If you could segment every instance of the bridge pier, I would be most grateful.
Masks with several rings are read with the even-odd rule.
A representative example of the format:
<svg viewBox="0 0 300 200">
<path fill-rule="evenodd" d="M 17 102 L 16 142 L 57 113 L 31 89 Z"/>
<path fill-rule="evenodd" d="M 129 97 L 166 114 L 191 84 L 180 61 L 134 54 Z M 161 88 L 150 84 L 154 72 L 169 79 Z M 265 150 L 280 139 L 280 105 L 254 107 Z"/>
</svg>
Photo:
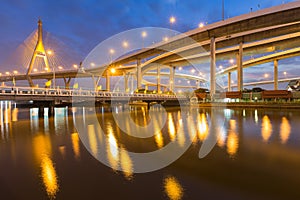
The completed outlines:
<svg viewBox="0 0 300 200">
<path fill-rule="evenodd" d="M 274 60 L 274 90 L 278 90 L 278 60 Z"/>
<path fill-rule="evenodd" d="M 161 80 L 160 73 L 160 66 L 158 66 L 157 69 L 157 93 L 160 94 L 161 92 L 161 88 L 160 84 Z"/>
<path fill-rule="evenodd" d="M 216 38 L 212 37 L 210 43 L 210 58 L 211 56 L 210 65 L 210 94 L 212 101 L 213 101 L 215 93 L 216 87 L 216 50 L 215 39 Z"/>
<path fill-rule="evenodd" d="M 38 108 L 38 116 L 39 118 L 43 118 L 44 116 L 44 106 L 43 105 L 39 105 Z"/>
<path fill-rule="evenodd" d="M 110 79 L 109 72 L 107 69 L 106 74 L 106 89 L 109 93 L 110 89 Z"/>
<path fill-rule="evenodd" d="M 170 78 L 169 82 L 170 86 L 169 84 L 170 90 L 171 91 L 173 92 L 174 90 L 174 83 L 175 71 L 175 67 L 171 66 L 170 67 Z"/>
<path fill-rule="evenodd" d="M 124 73 L 124 90 L 125 92 L 129 92 L 128 84 L 129 74 Z"/>
<path fill-rule="evenodd" d="M 55 107 L 53 102 L 51 102 L 48 107 L 48 117 L 53 116 L 54 116 L 55 112 Z"/>
<path fill-rule="evenodd" d="M 141 65 L 141 59 L 137 59 L 137 75 L 136 73 L 137 79 L 137 89 L 140 89 L 142 85 L 141 82 L 142 82 L 142 78 Z"/>
<path fill-rule="evenodd" d="M 228 72 L 228 91 L 231 91 L 231 72 Z"/>
<path fill-rule="evenodd" d="M 237 89 L 238 91 L 242 91 L 243 89 L 243 42 L 240 42 L 239 46 L 239 50 L 237 54 L 236 53 L 237 67 L 237 81 L 238 79 L 237 85 Z"/>
</svg>

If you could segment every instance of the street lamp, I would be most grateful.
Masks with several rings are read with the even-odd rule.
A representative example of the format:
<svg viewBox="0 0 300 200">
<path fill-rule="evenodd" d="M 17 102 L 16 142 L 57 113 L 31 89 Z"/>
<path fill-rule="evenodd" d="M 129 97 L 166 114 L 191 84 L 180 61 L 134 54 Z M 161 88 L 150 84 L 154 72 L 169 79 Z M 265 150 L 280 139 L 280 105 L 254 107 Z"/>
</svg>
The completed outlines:
<svg viewBox="0 0 300 200">
<path fill-rule="evenodd" d="M 143 43 L 142 44 L 142 48 L 144 48 L 144 40 L 147 36 L 147 32 L 145 31 L 144 30 L 141 34 Z"/>
<path fill-rule="evenodd" d="M 129 45 L 127 41 L 123 41 L 122 46 L 125 48 L 127 48 Z"/>
<path fill-rule="evenodd" d="M 110 49 L 109 51 L 110 55 L 110 63 L 112 63 L 112 57 L 115 52 L 115 50 L 114 49 Z"/>
</svg>

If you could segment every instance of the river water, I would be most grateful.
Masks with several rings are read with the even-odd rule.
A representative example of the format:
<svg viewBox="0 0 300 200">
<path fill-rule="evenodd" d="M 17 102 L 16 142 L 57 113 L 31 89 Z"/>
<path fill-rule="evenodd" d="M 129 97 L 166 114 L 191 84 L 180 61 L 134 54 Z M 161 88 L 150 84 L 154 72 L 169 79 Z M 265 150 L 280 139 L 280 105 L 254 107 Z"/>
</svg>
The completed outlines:
<svg viewBox="0 0 300 200">
<path fill-rule="evenodd" d="M 13 102 L 1 102 L 0 123 L 0 185 L 1 199 L 255 199 L 300 199 L 300 114 L 299 110 L 241 109 L 230 109 L 218 108 L 216 112 L 212 108 L 186 107 L 182 109 L 175 107 L 165 109 L 153 106 L 148 112 L 146 107 L 131 106 L 123 107 L 114 107 L 106 106 L 95 108 L 78 107 L 74 108 L 55 108 L 55 115 L 50 117 L 46 111 L 43 117 L 38 117 L 38 110 L 34 108 L 18 108 Z M 176 144 L 176 148 L 181 149 L 183 154 L 174 157 L 174 161 L 164 167 L 162 163 L 177 154 L 177 150 L 159 156 L 154 160 L 147 160 L 148 152 L 158 152 L 166 148 L 170 144 Z M 150 137 L 138 138 L 135 134 L 139 134 L 137 130 L 128 125 L 130 120 L 139 127 L 146 127 L 153 122 L 153 126 L 147 129 L 155 134 Z M 118 124 L 118 119 L 114 119 L 112 112 L 125 120 Z M 97 124 L 91 123 L 90 119 L 95 113 Z M 155 164 L 163 166 L 156 166 L 157 170 L 151 169 Z M 200 148 L 204 148 L 203 152 L 199 154 Z M 139 161 L 133 156 L 141 157 Z M 140 163 L 144 158 L 144 163 Z"/>
</svg>

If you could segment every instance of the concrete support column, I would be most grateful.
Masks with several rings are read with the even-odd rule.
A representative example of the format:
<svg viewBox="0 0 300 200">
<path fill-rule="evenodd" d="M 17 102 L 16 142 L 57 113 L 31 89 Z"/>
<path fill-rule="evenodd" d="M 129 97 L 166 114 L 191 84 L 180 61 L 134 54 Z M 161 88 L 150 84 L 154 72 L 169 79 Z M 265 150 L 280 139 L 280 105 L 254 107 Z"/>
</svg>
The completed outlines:
<svg viewBox="0 0 300 200">
<path fill-rule="evenodd" d="M 243 89 L 243 44 L 244 43 L 240 42 L 239 47 L 239 51 L 236 55 L 237 65 L 237 81 L 238 79 L 237 85 L 237 89 L 238 91 L 242 91 Z"/>
<path fill-rule="evenodd" d="M 125 92 L 129 92 L 128 84 L 129 74 L 124 73 L 124 90 Z"/>
<path fill-rule="evenodd" d="M 139 59 L 137 59 L 137 89 L 140 89 L 142 85 L 141 83 L 142 81 L 141 65 L 141 60 Z"/>
<path fill-rule="evenodd" d="M 160 84 L 161 80 L 160 73 L 160 66 L 158 66 L 157 69 L 157 93 L 161 93 L 161 88 Z"/>
<path fill-rule="evenodd" d="M 228 91 L 231 91 L 231 72 L 228 72 Z"/>
<path fill-rule="evenodd" d="M 131 74 L 131 91 L 134 91 L 134 76 L 135 75 Z"/>
<path fill-rule="evenodd" d="M 278 60 L 274 60 L 274 90 L 278 90 Z"/>
<path fill-rule="evenodd" d="M 106 90 L 109 91 L 110 91 L 110 77 L 109 72 L 107 69 L 106 76 Z"/>
<path fill-rule="evenodd" d="M 170 91 L 174 91 L 174 87 L 175 73 L 175 67 L 171 66 L 170 67 L 170 78 L 169 82 L 170 86 L 169 84 L 170 90 Z"/>
<path fill-rule="evenodd" d="M 210 53 L 211 57 L 210 66 L 210 92 L 211 98 L 213 101 L 214 94 L 215 96 L 216 86 L 216 54 L 215 39 L 216 38 L 212 37 L 210 43 Z"/>
</svg>

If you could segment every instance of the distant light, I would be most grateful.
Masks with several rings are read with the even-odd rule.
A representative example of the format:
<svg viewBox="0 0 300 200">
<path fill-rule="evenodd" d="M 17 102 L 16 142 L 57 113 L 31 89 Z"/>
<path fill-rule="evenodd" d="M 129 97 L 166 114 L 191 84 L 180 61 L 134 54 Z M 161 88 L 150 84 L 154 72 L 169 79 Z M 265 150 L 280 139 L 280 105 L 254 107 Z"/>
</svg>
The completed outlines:
<svg viewBox="0 0 300 200">
<path fill-rule="evenodd" d="M 53 51 L 52 50 L 48 50 L 47 53 L 48 55 L 52 55 L 53 53 Z"/>
<path fill-rule="evenodd" d="M 269 77 L 269 74 L 266 73 L 265 75 L 264 73 L 264 77 L 267 78 Z"/>
<path fill-rule="evenodd" d="M 74 64 L 73 63 L 73 66 L 76 70 L 78 67 L 78 65 Z"/>
<path fill-rule="evenodd" d="M 58 66 L 58 69 L 61 70 L 64 68 L 62 66 Z"/>
<path fill-rule="evenodd" d="M 199 76 L 202 76 L 203 75 L 202 72 L 199 72 Z"/>
<path fill-rule="evenodd" d="M 231 83 L 234 84 L 234 81 L 232 79 Z"/>
<path fill-rule="evenodd" d="M 143 38 L 147 37 L 147 32 L 145 31 L 143 31 L 141 35 Z"/>
<path fill-rule="evenodd" d="M 93 67 L 95 66 L 95 63 L 94 64 L 93 62 L 89 64 Z"/>
<path fill-rule="evenodd" d="M 109 50 L 110 54 L 114 54 L 115 52 L 115 50 L 113 49 L 111 49 Z"/>
<path fill-rule="evenodd" d="M 172 24 L 176 22 L 176 18 L 173 16 L 171 16 L 169 22 L 170 20 L 171 25 Z"/>
<path fill-rule="evenodd" d="M 232 64 L 234 63 L 234 59 L 230 59 L 229 61 L 231 65 Z"/>
<path fill-rule="evenodd" d="M 13 71 L 14 74 L 18 74 L 18 71 L 16 70 Z"/>
<path fill-rule="evenodd" d="M 169 39 L 168 37 L 163 37 L 163 41 L 167 42 Z"/>
<path fill-rule="evenodd" d="M 287 72 L 285 71 L 282 73 L 285 75 L 287 75 Z"/>
<path fill-rule="evenodd" d="M 45 67 L 47 68 L 44 68 L 47 72 L 49 68 Z"/>
<path fill-rule="evenodd" d="M 204 23 L 200 22 L 202 23 L 199 23 L 198 27 L 201 28 L 205 27 L 204 26 Z"/>
<path fill-rule="evenodd" d="M 129 45 L 127 41 L 123 41 L 122 46 L 125 48 L 127 48 Z"/>
<path fill-rule="evenodd" d="M 223 69 L 223 66 L 221 65 L 220 64 L 219 69 Z"/>
<path fill-rule="evenodd" d="M 190 81 L 188 79 L 187 83 L 190 84 Z"/>
<path fill-rule="evenodd" d="M 32 70 L 35 72 L 39 71 L 35 68 Z"/>
<path fill-rule="evenodd" d="M 2 76 L 2 73 L 0 73 L 0 76 Z"/>
<path fill-rule="evenodd" d="M 114 68 L 112 68 L 110 69 L 111 73 L 115 73 L 116 71 L 116 69 Z"/>
<path fill-rule="evenodd" d="M 11 74 L 7 71 L 7 72 L 4 73 L 7 75 Z"/>
<path fill-rule="evenodd" d="M 192 69 L 191 72 L 194 73 L 195 73 L 195 69 Z"/>
<path fill-rule="evenodd" d="M 182 67 L 177 68 L 180 70 L 182 70 Z"/>
</svg>

